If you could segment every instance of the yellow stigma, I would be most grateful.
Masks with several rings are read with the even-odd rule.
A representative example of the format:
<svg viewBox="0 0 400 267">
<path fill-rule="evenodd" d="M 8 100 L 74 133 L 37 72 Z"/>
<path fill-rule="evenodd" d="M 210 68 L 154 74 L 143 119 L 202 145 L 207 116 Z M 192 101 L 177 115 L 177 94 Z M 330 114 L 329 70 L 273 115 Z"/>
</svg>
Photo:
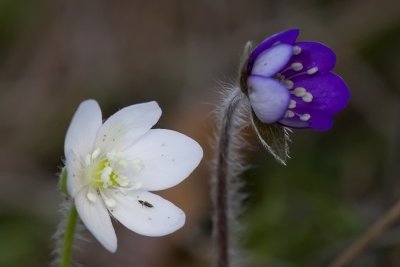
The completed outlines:
<svg viewBox="0 0 400 267">
<path fill-rule="evenodd" d="M 99 196 L 101 197 L 108 208 L 113 208 L 116 204 L 112 194 L 116 190 L 124 193 L 127 190 L 136 190 L 141 187 L 141 183 L 137 181 L 132 181 L 126 176 L 122 174 L 126 171 L 129 171 L 129 175 L 134 175 L 141 171 L 144 167 L 140 160 L 136 160 L 126 161 L 125 155 L 121 152 L 112 151 L 107 153 L 102 153 L 98 147 L 90 154 L 86 155 L 85 160 L 87 180 L 89 183 L 88 191 L 86 196 L 90 202 L 95 202 Z"/>
<path fill-rule="evenodd" d="M 128 186 L 129 182 L 128 178 L 120 173 L 127 168 L 127 164 L 123 153 L 119 152 L 112 151 L 104 155 L 99 157 L 101 154 L 100 149 L 96 149 L 92 154 L 88 154 L 86 158 L 86 163 L 88 167 L 92 167 L 89 175 L 93 186 L 103 188 L 107 188 L 119 186 L 124 187 Z"/>
<path fill-rule="evenodd" d="M 93 181 L 96 186 L 100 187 L 107 188 L 115 186 L 120 186 L 124 187 L 128 185 L 128 178 L 120 174 L 118 170 L 122 170 L 126 168 L 126 165 L 120 163 L 117 167 L 112 165 L 116 165 L 108 159 L 104 159 L 93 169 Z"/>
</svg>

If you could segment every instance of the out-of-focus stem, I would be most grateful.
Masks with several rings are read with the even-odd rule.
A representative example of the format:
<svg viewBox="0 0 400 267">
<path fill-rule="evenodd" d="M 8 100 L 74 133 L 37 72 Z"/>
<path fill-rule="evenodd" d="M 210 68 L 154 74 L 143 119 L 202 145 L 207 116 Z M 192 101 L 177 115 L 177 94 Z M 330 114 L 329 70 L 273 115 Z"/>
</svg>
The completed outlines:
<svg viewBox="0 0 400 267">
<path fill-rule="evenodd" d="M 348 265 L 367 248 L 370 243 L 374 241 L 378 238 L 390 227 L 397 221 L 400 219 L 400 200 L 398 200 L 392 207 L 359 238 L 346 250 L 334 260 L 334 262 L 328 266 L 331 267 L 344 267 Z"/>
</svg>

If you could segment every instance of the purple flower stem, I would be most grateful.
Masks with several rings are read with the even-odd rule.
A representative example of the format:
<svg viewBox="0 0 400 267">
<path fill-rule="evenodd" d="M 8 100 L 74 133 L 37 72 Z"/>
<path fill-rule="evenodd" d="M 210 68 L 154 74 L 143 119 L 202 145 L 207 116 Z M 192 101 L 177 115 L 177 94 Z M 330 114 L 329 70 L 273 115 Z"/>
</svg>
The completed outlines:
<svg viewBox="0 0 400 267">
<path fill-rule="evenodd" d="M 241 109 L 245 95 L 236 87 L 226 95 L 219 109 L 218 116 L 218 127 L 215 156 L 214 161 L 215 162 L 213 174 L 214 182 L 213 194 L 214 204 L 214 224 L 213 229 L 217 244 L 217 267 L 230 267 L 230 253 L 232 240 L 230 240 L 231 232 L 230 223 L 235 211 L 229 210 L 233 203 L 230 203 L 235 190 L 235 186 L 231 187 L 234 182 L 232 180 L 238 173 L 238 169 L 233 160 L 240 158 L 236 153 L 239 147 L 236 144 L 239 133 L 245 124 L 240 118 Z"/>
</svg>

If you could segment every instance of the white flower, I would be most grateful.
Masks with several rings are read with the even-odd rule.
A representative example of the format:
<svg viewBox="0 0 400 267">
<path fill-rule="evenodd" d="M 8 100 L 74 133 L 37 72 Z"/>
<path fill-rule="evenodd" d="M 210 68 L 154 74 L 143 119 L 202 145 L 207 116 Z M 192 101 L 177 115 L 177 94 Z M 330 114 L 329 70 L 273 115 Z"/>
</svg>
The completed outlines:
<svg viewBox="0 0 400 267">
<path fill-rule="evenodd" d="M 108 251 L 115 252 L 117 247 L 117 241 L 110 217 L 113 217 L 129 229 L 140 234 L 150 236 L 162 236 L 173 232 L 182 227 L 185 221 L 185 215 L 183 211 L 170 202 L 148 191 L 162 190 L 176 185 L 186 178 L 198 165 L 203 155 L 202 149 L 196 141 L 184 135 L 174 131 L 162 129 L 151 129 L 161 116 L 161 110 L 156 102 L 150 102 L 129 106 L 117 112 L 103 123 L 101 111 L 97 102 L 93 100 L 88 100 L 81 103 L 74 116 L 67 132 L 64 148 L 65 152 L 65 162 L 68 175 L 67 180 L 68 193 L 74 198 L 77 211 L 86 227 Z"/>
</svg>

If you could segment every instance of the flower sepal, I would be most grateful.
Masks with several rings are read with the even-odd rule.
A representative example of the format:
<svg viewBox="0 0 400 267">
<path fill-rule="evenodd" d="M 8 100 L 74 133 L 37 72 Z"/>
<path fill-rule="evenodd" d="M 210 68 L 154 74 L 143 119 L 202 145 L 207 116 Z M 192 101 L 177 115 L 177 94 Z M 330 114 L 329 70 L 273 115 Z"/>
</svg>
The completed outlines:
<svg viewBox="0 0 400 267">
<path fill-rule="evenodd" d="M 248 41 L 245 45 L 243 51 L 240 61 L 239 68 L 239 82 L 241 91 L 247 96 L 248 96 L 248 89 L 247 80 L 249 75 L 247 66 L 248 64 L 249 57 L 253 49 L 253 45 L 251 41 Z"/>
<path fill-rule="evenodd" d="M 259 120 L 255 113 L 252 111 L 251 121 L 252 119 L 252 125 L 258 138 L 263 146 L 268 152 L 272 154 L 277 161 L 285 166 L 289 156 L 289 150 L 290 136 L 291 130 L 288 128 L 276 123 L 272 124 L 266 124 Z"/>
<path fill-rule="evenodd" d="M 67 188 L 67 183 L 68 173 L 66 167 L 63 167 L 61 171 L 59 176 L 59 180 L 58 184 L 59 188 L 63 194 L 64 193 L 67 196 L 69 197 L 69 194 Z"/>
</svg>

